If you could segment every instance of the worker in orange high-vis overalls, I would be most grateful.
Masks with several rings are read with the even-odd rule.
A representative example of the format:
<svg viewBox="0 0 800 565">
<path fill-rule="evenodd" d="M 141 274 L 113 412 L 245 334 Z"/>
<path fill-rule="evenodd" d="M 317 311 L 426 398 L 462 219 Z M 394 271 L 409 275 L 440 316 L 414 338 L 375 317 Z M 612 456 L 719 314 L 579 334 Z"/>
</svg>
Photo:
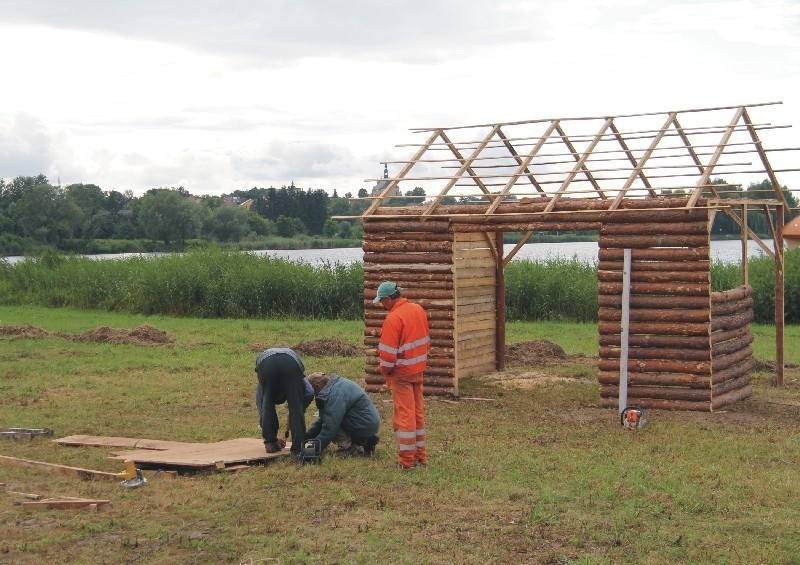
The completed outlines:
<svg viewBox="0 0 800 565">
<path fill-rule="evenodd" d="M 374 303 L 380 303 L 388 312 L 383 324 L 379 346 L 380 368 L 393 397 L 393 425 L 399 448 L 398 461 L 401 468 L 409 469 L 418 464 L 427 465 L 425 421 L 423 399 L 423 373 L 426 369 L 430 338 L 427 316 L 422 307 L 400 296 L 401 289 L 395 282 L 385 281 L 379 285 Z"/>
</svg>

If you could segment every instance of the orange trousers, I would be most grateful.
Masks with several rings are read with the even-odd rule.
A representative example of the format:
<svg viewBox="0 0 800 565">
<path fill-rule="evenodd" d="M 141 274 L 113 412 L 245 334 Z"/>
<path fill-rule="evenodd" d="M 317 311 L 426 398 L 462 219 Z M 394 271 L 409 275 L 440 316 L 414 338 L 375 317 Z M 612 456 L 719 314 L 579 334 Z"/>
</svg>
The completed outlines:
<svg viewBox="0 0 800 565">
<path fill-rule="evenodd" d="M 418 464 L 427 465 L 425 418 L 424 414 L 422 374 L 420 373 L 415 375 L 387 378 L 387 383 L 392 394 L 393 404 L 393 426 L 398 445 L 398 462 L 401 467 L 408 468 Z"/>
</svg>

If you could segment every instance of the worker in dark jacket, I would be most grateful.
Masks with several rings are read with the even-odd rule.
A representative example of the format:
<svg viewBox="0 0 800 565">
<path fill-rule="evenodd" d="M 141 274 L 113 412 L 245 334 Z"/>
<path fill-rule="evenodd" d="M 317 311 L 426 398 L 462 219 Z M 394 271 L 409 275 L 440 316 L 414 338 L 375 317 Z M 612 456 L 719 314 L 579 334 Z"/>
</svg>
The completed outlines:
<svg viewBox="0 0 800 565">
<path fill-rule="evenodd" d="M 310 404 L 314 399 L 314 393 L 313 388 L 307 378 L 303 379 L 304 390 L 303 409 L 307 409 Z M 260 426 L 262 414 L 263 390 L 260 383 L 257 382 L 255 393 L 255 402 L 259 415 L 259 424 Z M 287 424 L 284 432 L 283 439 L 278 436 L 278 443 L 282 448 L 285 447 L 285 438 L 289 437 L 291 429 L 291 420 L 287 420 Z M 272 399 L 277 404 L 282 404 L 286 399 Z"/>
<path fill-rule="evenodd" d="M 297 354 L 289 348 L 270 348 L 260 353 L 256 358 L 255 369 L 262 394 L 259 412 L 263 439 L 267 453 L 279 452 L 282 448 L 278 438 L 279 423 L 275 406 L 284 402 L 288 405 L 292 444 L 290 450 L 292 454 L 298 457 L 305 441 L 305 422 L 304 413 L 306 405 L 304 401 L 305 392 L 304 375 L 305 367 Z"/>
<path fill-rule="evenodd" d="M 324 450 L 335 439 L 339 445 L 338 455 L 350 456 L 355 455 L 372 455 L 379 440 L 377 435 L 380 424 L 380 417 L 373 402 L 363 389 L 355 383 L 339 375 L 326 375 L 318 372 L 309 377 L 309 381 L 314 389 L 319 415 L 306 432 L 307 440 L 319 439 L 320 449 Z"/>
</svg>

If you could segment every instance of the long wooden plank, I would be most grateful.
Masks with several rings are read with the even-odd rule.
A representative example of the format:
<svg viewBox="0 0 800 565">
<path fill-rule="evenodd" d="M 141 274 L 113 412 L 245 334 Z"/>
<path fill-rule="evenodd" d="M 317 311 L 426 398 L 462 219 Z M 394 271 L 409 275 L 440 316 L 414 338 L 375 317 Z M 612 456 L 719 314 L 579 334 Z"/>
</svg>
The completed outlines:
<svg viewBox="0 0 800 565">
<path fill-rule="evenodd" d="M 65 510 L 80 509 L 88 507 L 92 507 L 96 508 L 110 503 L 110 500 L 102 499 L 60 499 L 58 500 L 27 501 L 19 504 L 24 508 L 30 510 L 47 510 L 54 509 Z"/>
<path fill-rule="evenodd" d="M 81 468 L 51 463 L 0 455 L 0 462 L 22 466 L 35 468 L 88 480 L 97 479 L 104 480 L 117 481 L 133 477 L 126 477 L 126 473 L 112 473 Z"/>
</svg>

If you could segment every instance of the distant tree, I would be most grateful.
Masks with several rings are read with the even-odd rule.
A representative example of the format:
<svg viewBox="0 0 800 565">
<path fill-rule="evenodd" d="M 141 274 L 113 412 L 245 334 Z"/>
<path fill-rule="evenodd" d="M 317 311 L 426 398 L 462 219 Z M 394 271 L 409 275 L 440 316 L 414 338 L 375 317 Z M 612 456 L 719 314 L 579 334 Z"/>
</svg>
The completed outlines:
<svg viewBox="0 0 800 565">
<path fill-rule="evenodd" d="M 347 221 L 342 221 L 339 225 L 339 230 L 337 235 L 341 238 L 346 239 L 351 237 L 353 229 L 351 223 Z"/>
<path fill-rule="evenodd" d="M 75 237 L 89 239 L 102 236 L 91 234 L 90 224 L 94 224 L 96 230 L 110 235 L 114 228 L 108 226 L 110 217 L 105 210 L 106 195 L 99 186 L 92 184 L 80 184 L 68 184 L 64 190 L 66 200 L 73 203 L 81 210 L 84 221 L 76 230 Z M 93 219 L 98 212 L 103 212 L 99 218 Z M 105 224 L 105 228 L 101 230 L 100 226 Z"/>
<path fill-rule="evenodd" d="M 331 198 L 328 204 L 328 217 L 333 216 L 351 215 L 351 206 L 349 202 L 346 198 Z"/>
<path fill-rule="evenodd" d="M 325 223 L 323 230 L 323 235 L 328 238 L 332 238 L 336 235 L 338 231 L 338 227 L 337 222 L 329 219 Z"/>
<path fill-rule="evenodd" d="M 247 216 L 247 224 L 250 231 L 257 235 L 261 236 L 274 235 L 276 232 L 275 224 L 264 218 L 263 218 L 251 210 Z"/>
<path fill-rule="evenodd" d="M 215 208 L 211 214 L 210 221 L 210 232 L 218 241 L 225 242 L 237 242 L 243 238 L 249 230 L 247 220 L 249 213 L 246 209 L 239 206 L 234 206 L 225 205 Z"/>
<path fill-rule="evenodd" d="M 115 231 L 115 218 L 106 209 L 100 209 L 95 212 L 84 226 L 82 230 L 82 236 L 88 239 L 98 239 L 111 238 Z"/>
<path fill-rule="evenodd" d="M 294 223 L 290 217 L 281 215 L 277 218 L 275 222 L 276 226 L 276 234 L 281 237 L 285 237 L 289 238 L 294 236 L 296 233 L 296 228 Z"/>
<path fill-rule="evenodd" d="M 64 240 L 73 237 L 75 231 L 80 225 L 83 219 L 83 214 L 79 207 L 65 198 L 63 191 L 48 184 L 41 184 L 30 188 L 26 187 L 21 197 L 9 207 L 9 215 L 20 229 L 22 235 L 44 242 L 58 246 Z"/>
<path fill-rule="evenodd" d="M 8 183 L 4 182 L 0 185 L 0 210 L 7 210 L 11 205 L 22 197 L 25 191 L 33 188 L 37 186 L 49 184 L 47 177 L 42 174 L 35 176 L 18 176 Z"/>
<path fill-rule="evenodd" d="M 214 210 L 224 205 L 224 201 L 222 197 L 218 196 L 205 195 L 200 197 L 200 204 L 206 207 L 211 210 Z"/>
<path fill-rule="evenodd" d="M 425 190 L 421 187 L 416 187 L 411 190 L 407 191 L 405 194 L 406 197 L 419 197 L 417 198 L 406 198 L 404 204 L 407 205 L 419 205 L 423 203 L 426 195 Z"/>
<path fill-rule="evenodd" d="M 156 241 L 162 241 L 166 246 L 173 242 L 185 243 L 185 240 L 196 235 L 200 226 L 200 213 L 197 205 L 184 195 L 182 189 L 150 189 L 141 199 L 139 214 L 139 223 L 146 237 Z"/>
<path fill-rule="evenodd" d="M 357 194 L 359 198 L 364 198 L 368 196 L 369 196 L 370 193 L 364 188 L 360 188 Z"/>
</svg>

